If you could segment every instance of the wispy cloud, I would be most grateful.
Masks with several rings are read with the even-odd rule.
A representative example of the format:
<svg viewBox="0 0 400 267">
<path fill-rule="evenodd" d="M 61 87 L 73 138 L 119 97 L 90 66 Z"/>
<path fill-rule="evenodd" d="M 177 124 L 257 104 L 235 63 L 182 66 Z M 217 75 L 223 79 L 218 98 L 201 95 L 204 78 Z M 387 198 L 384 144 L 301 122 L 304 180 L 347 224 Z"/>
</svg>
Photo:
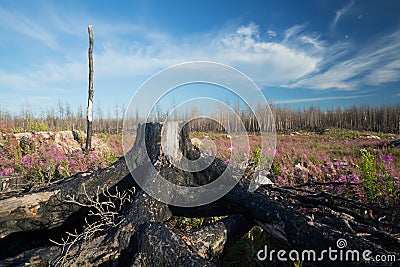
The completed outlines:
<svg viewBox="0 0 400 267">
<path fill-rule="evenodd" d="M 263 31 L 257 24 L 251 23 L 227 30 L 223 29 L 218 32 L 211 32 L 200 35 L 177 37 L 157 29 L 148 28 L 140 24 L 115 22 L 94 18 L 81 13 L 78 17 L 70 16 L 62 17 L 50 8 L 40 22 L 20 13 L 8 11 L 0 6 L 0 28 L 17 35 L 21 35 L 37 41 L 43 46 L 59 53 L 42 61 L 38 63 L 27 62 L 29 70 L 11 69 L 0 65 L 0 87 L 16 92 L 29 92 L 36 96 L 38 92 L 71 91 L 87 87 L 87 20 L 94 24 L 95 38 L 95 81 L 116 81 L 124 88 L 132 88 L 133 81 L 140 83 L 156 72 L 171 65 L 194 60 L 207 60 L 220 62 L 237 68 L 254 80 L 261 86 L 275 86 L 321 90 L 332 89 L 353 90 L 366 85 L 374 86 L 400 80 L 400 31 L 370 42 L 367 48 L 361 49 L 356 53 L 352 52 L 350 40 L 335 42 L 324 40 L 323 35 L 309 31 L 307 24 L 295 25 L 280 32 L 271 30 Z M 354 1 L 350 1 L 346 6 L 337 11 L 333 24 L 336 25 L 352 8 Z M 340 99 L 341 98 L 309 98 L 289 100 L 280 103 L 294 103 Z M 64 33 L 75 42 L 84 43 L 79 46 L 72 46 L 60 40 Z M 344 96 L 349 99 L 357 97 Z"/>
<path fill-rule="evenodd" d="M 50 33 L 46 28 L 25 16 L 19 13 L 15 13 L 5 9 L 0 6 L 0 27 L 12 31 L 17 32 L 33 39 L 39 41 L 44 45 L 52 49 L 58 49 L 60 46 L 53 34 Z"/>
<path fill-rule="evenodd" d="M 400 30 L 383 37 L 381 39 L 371 42 L 367 48 L 361 50 L 356 54 L 350 56 L 347 47 L 351 45 L 350 43 L 344 43 L 337 45 L 333 45 L 325 49 L 321 55 L 323 59 L 318 66 L 320 71 L 289 85 L 287 87 L 304 87 L 314 89 L 329 89 L 334 88 L 346 90 L 353 90 L 358 88 L 363 85 L 370 85 L 375 86 L 390 82 L 400 81 L 400 57 L 398 53 L 400 50 Z"/>
<path fill-rule="evenodd" d="M 306 26 L 306 24 L 302 24 L 304 25 L 295 25 L 291 27 L 286 30 L 285 29 L 284 38 L 282 42 L 283 43 L 287 43 L 292 40 L 293 40 L 293 37 L 297 38 L 298 37 L 300 32 L 304 30 Z"/>
<path fill-rule="evenodd" d="M 27 92 L 50 91 L 68 89 L 68 84 L 72 84 L 77 82 L 86 80 L 86 75 L 85 62 L 77 62 L 73 63 L 68 63 L 60 64 L 50 63 L 39 67 L 38 69 L 26 72 L 13 72 L 5 71 L 0 69 L 0 85 L 5 88 L 19 92 Z"/>
<path fill-rule="evenodd" d="M 300 30 L 303 26 L 296 26 L 286 31 L 284 41 L 280 42 L 270 42 L 259 39 L 259 32 L 257 26 L 251 25 L 241 27 L 234 33 L 226 33 L 221 35 L 214 41 L 214 45 L 205 50 L 204 56 L 211 54 L 215 59 L 238 68 L 245 72 L 252 78 L 264 86 L 269 85 L 278 85 L 293 80 L 298 79 L 315 71 L 317 64 L 320 60 L 319 58 L 314 56 L 310 53 L 294 44 L 294 42 L 290 40 L 296 32 Z"/>
<path fill-rule="evenodd" d="M 341 9 L 336 11 L 336 14 L 334 20 L 332 24 L 332 28 L 334 28 L 339 22 L 344 15 L 349 12 L 349 11 L 353 5 L 354 4 L 354 0 L 351 0 L 348 4 Z"/>
<path fill-rule="evenodd" d="M 196 42 L 192 39 L 187 39 L 183 42 L 165 34 L 158 35 L 157 31 L 147 31 L 148 36 L 156 36 L 163 41 L 146 44 L 140 42 L 128 43 L 122 41 L 113 29 L 120 29 L 124 27 L 124 31 L 141 32 L 142 28 L 134 26 L 110 25 L 102 30 L 99 34 L 103 37 L 109 33 L 114 32 L 112 44 L 107 38 L 99 44 L 100 48 L 95 51 L 96 77 L 110 79 L 130 79 L 134 76 L 144 77 L 171 65 L 192 60 L 207 60 L 216 61 L 234 66 L 248 75 L 262 86 L 281 86 L 294 88 L 301 87 L 320 90 L 333 88 L 347 90 L 353 90 L 364 84 L 376 85 L 399 80 L 400 74 L 400 59 L 398 55 L 400 48 L 400 31 L 370 43 L 369 47 L 350 57 L 349 50 L 351 43 L 342 42 L 329 45 L 326 41 L 320 39 L 319 35 L 306 33 L 306 25 L 296 25 L 286 30 L 283 39 L 272 42 L 261 38 L 258 26 L 254 24 L 239 26 L 235 32 L 221 32 L 215 37 L 211 34 L 204 36 L 197 37 Z M 19 90 L 28 90 L 52 88 L 59 88 L 66 84 L 71 84 L 80 80 L 86 82 L 86 56 L 59 63 L 59 60 L 38 66 L 36 70 L 23 73 L 15 73 L 0 69 L 1 74 L 0 83 L 3 87 Z"/>
<path fill-rule="evenodd" d="M 238 27 L 234 32 L 221 32 L 215 36 L 210 34 L 199 36 L 195 39 L 177 40 L 168 36 L 162 38 L 170 41 L 147 45 L 140 43 L 133 44 L 128 48 L 119 49 L 111 46 L 103 47 L 102 52 L 96 55 L 96 66 L 97 76 L 106 77 L 128 77 L 134 75 L 149 75 L 163 68 L 186 61 L 201 60 L 215 61 L 230 65 L 239 69 L 263 86 L 270 85 L 278 85 L 301 78 L 315 71 L 320 58 L 316 57 L 295 45 L 291 46 L 283 43 L 266 41 L 261 39 L 258 27 L 255 23 Z"/>
<path fill-rule="evenodd" d="M 318 37 L 314 38 L 313 38 L 309 36 L 301 36 L 301 42 L 302 40 L 305 44 L 306 43 L 313 45 L 317 50 L 320 50 L 324 48 L 321 43 L 320 41 L 319 43 Z"/>
<path fill-rule="evenodd" d="M 272 30 L 268 30 L 267 33 L 267 34 L 270 38 L 274 38 L 278 35 L 277 34 L 276 32 Z"/>
<path fill-rule="evenodd" d="M 317 103 L 321 101 L 335 100 L 352 99 L 357 99 L 359 98 L 371 96 L 371 95 L 356 95 L 352 96 L 336 96 L 326 97 L 306 98 L 290 99 L 273 101 L 274 104 L 294 104 L 311 102 L 315 102 Z"/>
</svg>

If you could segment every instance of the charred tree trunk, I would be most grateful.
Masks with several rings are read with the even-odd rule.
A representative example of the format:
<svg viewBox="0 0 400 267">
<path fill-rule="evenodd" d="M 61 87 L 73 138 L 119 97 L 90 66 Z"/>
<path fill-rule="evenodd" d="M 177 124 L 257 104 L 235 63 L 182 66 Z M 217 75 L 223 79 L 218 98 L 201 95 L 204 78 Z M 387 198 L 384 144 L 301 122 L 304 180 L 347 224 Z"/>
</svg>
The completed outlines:
<svg viewBox="0 0 400 267">
<path fill-rule="evenodd" d="M 93 96 L 94 92 L 93 85 L 93 71 L 94 73 L 93 66 L 93 40 L 92 25 L 88 25 L 89 43 L 89 48 L 88 52 L 89 64 L 89 82 L 88 97 L 87 118 L 87 133 L 86 146 L 85 148 L 88 152 L 91 148 L 92 131 L 93 111 Z"/>
<path fill-rule="evenodd" d="M 227 164 L 217 159 L 205 170 L 195 173 L 188 173 L 175 168 L 164 152 L 178 144 L 184 157 L 193 160 L 202 156 L 199 150 L 192 146 L 186 128 L 179 132 L 178 139 L 168 139 L 174 146 L 161 147 L 163 134 L 176 131 L 179 125 L 175 123 L 168 125 L 154 123 L 139 125 L 135 145 L 127 155 L 133 163 L 134 171 L 130 173 L 125 163 L 125 158 L 120 159 L 109 167 L 88 175 L 79 174 L 54 185 L 0 198 L 0 266 L 20 266 L 31 264 L 38 266 L 58 265 L 65 266 L 215 266 L 214 260 L 225 249 L 239 239 L 255 225 L 260 226 L 279 248 L 299 251 L 312 249 L 319 253 L 330 248 L 337 249 L 336 241 L 343 237 L 347 242 L 347 249 L 370 250 L 374 254 L 393 255 L 400 260 L 400 227 L 393 218 L 394 211 L 387 207 L 379 207 L 348 200 L 321 191 L 310 192 L 316 184 L 307 184 L 297 188 L 269 186 L 252 193 L 248 191 L 249 181 L 243 178 L 231 191 L 218 200 L 206 205 L 188 208 L 172 206 L 159 202 L 140 189 L 132 178 L 147 173 L 149 169 L 148 156 L 150 161 L 167 180 L 176 184 L 196 186 L 209 183 L 225 170 Z M 197 229 L 183 230 L 174 228 L 170 221 L 173 216 L 198 217 L 209 217 L 226 215 L 222 220 L 207 224 Z M 379 219 L 363 216 L 353 210 L 373 209 L 375 215 L 388 215 Z M 309 261 L 316 265 L 334 266 L 338 263 L 326 258 L 322 261 Z M 366 261 L 340 261 L 340 265 L 363 266 Z M 146 140 L 143 147 L 141 140 Z M 398 262 L 390 262 L 395 266 Z"/>
</svg>

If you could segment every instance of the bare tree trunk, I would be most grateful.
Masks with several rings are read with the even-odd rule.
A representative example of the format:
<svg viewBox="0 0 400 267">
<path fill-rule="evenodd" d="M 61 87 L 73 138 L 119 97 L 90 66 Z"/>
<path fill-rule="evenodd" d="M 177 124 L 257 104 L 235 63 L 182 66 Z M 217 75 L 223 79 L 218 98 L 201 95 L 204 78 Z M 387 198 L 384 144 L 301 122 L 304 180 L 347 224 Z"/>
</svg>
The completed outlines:
<svg viewBox="0 0 400 267">
<path fill-rule="evenodd" d="M 92 55 L 93 51 L 93 42 L 92 25 L 88 25 L 89 40 L 90 44 L 89 45 L 88 55 L 89 59 L 89 84 L 88 97 L 87 118 L 87 133 L 86 146 L 86 150 L 90 150 L 91 148 L 92 126 L 93 114 L 92 116 L 93 104 L 93 96 L 94 92 L 93 87 L 93 59 Z"/>
</svg>

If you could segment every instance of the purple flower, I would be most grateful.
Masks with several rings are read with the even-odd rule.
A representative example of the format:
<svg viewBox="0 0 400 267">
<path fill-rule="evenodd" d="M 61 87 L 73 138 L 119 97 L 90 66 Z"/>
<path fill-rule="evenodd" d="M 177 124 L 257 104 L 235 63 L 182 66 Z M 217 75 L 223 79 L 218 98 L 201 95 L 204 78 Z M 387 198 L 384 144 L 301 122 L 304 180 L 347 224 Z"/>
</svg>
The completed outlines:
<svg viewBox="0 0 400 267">
<path fill-rule="evenodd" d="M 229 159 L 227 159 L 226 158 L 225 163 L 229 163 Z"/>
<path fill-rule="evenodd" d="M 64 160 L 65 159 L 65 155 L 57 155 L 55 159 L 55 161 L 57 164 Z"/>
<path fill-rule="evenodd" d="M 357 176 L 353 176 L 350 178 L 350 182 L 354 183 L 359 182 L 359 178 Z"/>
<path fill-rule="evenodd" d="M 394 161 L 394 156 L 390 153 L 391 154 L 384 155 L 382 156 L 382 160 L 384 163 L 388 163 L 388 164 Z"/>
<path fill-rule="evenodd" d="M 340 194 L 339 195 L 343 194 L 344 191 L 343 188 L 337 188 L 336 190 L 336 194 Z"/>
<path fill-rule="evenodd" d="M 342 174 L 340 174 L 339 177 L 339 182 L 344 182 L 348 179 L 346 179 L 346 175 Z"/>
<path fill-rule="evenodd" d="M 8 175 L 12 173 L 13 173 L 14 169 L 12 168 L 7 168 L 2 171 L 0 171 L 0 176 L 3 176 Z"/>
<path fill-rule="evenodd" d="M 23 163 L 27 168 L 31 168 L 32 166 L 32 159 L 31 155 L 28 154 L 26 155 L 22 158 Z"/>
</svg>

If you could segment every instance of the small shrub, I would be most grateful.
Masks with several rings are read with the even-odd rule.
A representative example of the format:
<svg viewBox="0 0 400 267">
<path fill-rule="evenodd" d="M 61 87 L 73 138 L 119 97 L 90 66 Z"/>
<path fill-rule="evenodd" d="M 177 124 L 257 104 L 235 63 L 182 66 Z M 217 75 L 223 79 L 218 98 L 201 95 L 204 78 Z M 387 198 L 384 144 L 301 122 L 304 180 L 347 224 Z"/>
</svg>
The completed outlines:
<svg viewBox="0 0 400 267">
<path fill-rule="evenodd" d="M 375 169 L 375 158 L 372 152 L 366 149 L 362 149 L 360 150 L 361 154 L 361 162 L 359 166 L 360 170 L 362 171 L 364 179 L 364 187 L 367 192 L 369 196 L 372 200 L 376 199 L 379 193 L 378 177 L 377 177 Z"/>
<path fill-rule="evenodd" d="M 258 165 L 261 154 L 261 149 L 258 147 L 254 147 L 253 149 L 252 147 L 252 151 L 254 156 L 254 161 L 256 165 Z"/>
<path fill-rule="evenodd" d="M 29 119 L 26 126 L 24 130 L 28 132 L 45 132 L 50 131 L 50 129 L 46 123 L 45 121 L 41 120 L 37 120 Z"/>
</svg>

